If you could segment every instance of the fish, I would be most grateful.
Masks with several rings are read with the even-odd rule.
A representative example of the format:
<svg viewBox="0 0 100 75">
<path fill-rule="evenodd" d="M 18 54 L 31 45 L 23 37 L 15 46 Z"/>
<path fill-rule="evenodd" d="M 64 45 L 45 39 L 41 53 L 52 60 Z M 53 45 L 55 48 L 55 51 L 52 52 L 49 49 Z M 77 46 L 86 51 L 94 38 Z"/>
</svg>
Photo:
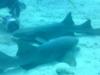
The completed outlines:
<svg viewBox="0 0 100 75">
<path fill-rule="evenodd" d="M 54 38 L 65 35 L 74 35 L 73 32 L 68 32 L 66 27 L 68 26 L 68 28 L 72 27 L 73 23 L 71 16 L 71 13 L 67 15 L 69 16 L 66 17 L 66 23 L 71 25 L 67 25 L 63 24 L 65 23 L 63 20 L 63 23 L 58 23 L 47 25 L 49 24 L 41 26 L 39 26 L 34 28 L 30 27 L 32 28 L 20 29 L 18 30 L 12 34 L 13 36 L 18 38 L 21 39 L 22 39 L 29 42 L 34 42 L 39 40 L 39 42 L 41 38 L 42 39 L 48 40 L 52 38 Z"/>
<path fill-rule="evenodd" d="M 78 25 L 75 25 L 75 24 L 72 19 L 72 14 L 73 13 L 69 12 L 62 22 L 50 24 L 51 25 L 47 24 L 45 25 L 32 28 L 33 27 L 29 28 L 26 28 L 17 30 L 17 31 L 12 34 L 14 37 L 18 38 L 31 43 L 38 42 L 42 40 L 42 42 L 44 42 L 50 40 L 50 39 L 62 36 L 78 36 L 74 34 L 77 33 L 84 35 L 99 35 L 100 29 L 94 29 L 91 25 L 91 20 L 88 20 L 82 24 Z"/>
<path fill-rule="evenodd" d="M 17 65 L 16 64 L 20 66 L 24 69 L 28 70 L 36 67 L 41 65 L 56 61 L 61 62 L 64 56 L 66 56 L 67 60 L 66 61 L 69 65 L 74 66 L 77 64 L 75 58 L 76 60 L 76 56 L 74 56 L 74 52 L 75 54 L 77 50 L 74 48 L 76 47 L 78 43 L 78 39 L 74 33 L 76 32 L 77 33 L 89 35 L 99 35 L 100 33 L 99 34 L 100 29 L 93 29 L 91 25 L 91 20 L 88 20 L 84 23 L 80 25 L 75 25 L 72 19 L 71 13 L 69 13 L 62 22 L 58 23 L 51 24 L 49 25 L 47 24 L 43 26 L 35 27 L 37 28 L 32 28 L 20 29 L 13 33 L 12 34 L 13 38 L 14 36 L 13 40 L 18 46 L 18 51 L 16 57 L 17 57 L 17 63 L 13 66 Z M 39 45 L 37 46 L 35 45 L 34 47 L 34 44 L 38 44 L 39 42 Z M 14 62 L 15 60 L 16 58 L 14 58 Z M 12 66 L 11 63 L 10 66 Z M 2 70 L 2 67 L 1 68 Z"/>
<path fill-rule="evenodd" d="M 12 16 L 16 17 L 19 17 L 20 15 L 21 10 L 26 8 L 26 5 L 18 0 L 0 0 L 0 8 L 7 8 L 11 11 L 9 12 Z"/>
<path fill-rule="evenodd" d="M 76 64 L 75 56 L 73 56 L 75 51 L 73 48 L 77 45 L 78 41 L 78 39 L 74 37 L 63 36 L 63 37 L 56 38 L 46 42 L 38 47 L 31 45 L 33 44 L 28 43 L 25 41 L 17 39 L 14 38 L 13 40 L 17 43 L 18 47 L 18 51 L 16 56 L 10 56 L 0 51 L 0 72 L 5 72 L 11 68 L 21 67 L 26 70 L 28 70 L 39 66 L 44 64 L 51 63 L 56 61 L 61 62 L 63 58 L 66 54 L 68 55 L 69 53 L 68 59 L 71 59 L 70 61 L 68 60 L 67 63 L 71 65 L 72 65 L 72 62 Z M 70 55 L 70 52 L 74 53 Z"/>
<path fill-rule="evenodd" d="M 17 55 L 16 55 L 21 62 L 22 64 L 22 62 L 24 63 L 20 66 L 24 69 L 27 70 L 29 70 L 36 67 L 40 66 L 44 64 L 51 63 L 56 61 L 58 62 L 62 62 L 64 57 L 64 56 L 68 55 L 67 59 L 69 59 L 65 62 L 72 66 L 75 66 L 76 64 L 76 57 L 73 55 L 75 55 L 74 53 L 78 50 L 73 49 L 77 46 L 78 42 L 78 39 L 76 37 L 68 36 L 60 36 L 62 37 L 58 37 L 54 39 L 52 39 L 44 43 L 37 47 L 29 43 L 26 42 L 28 41 L 24 41 L 20 39 L 16 39 L 15 42 L 16 42 L 18 46 L 18 50 Z"/>
</svg>

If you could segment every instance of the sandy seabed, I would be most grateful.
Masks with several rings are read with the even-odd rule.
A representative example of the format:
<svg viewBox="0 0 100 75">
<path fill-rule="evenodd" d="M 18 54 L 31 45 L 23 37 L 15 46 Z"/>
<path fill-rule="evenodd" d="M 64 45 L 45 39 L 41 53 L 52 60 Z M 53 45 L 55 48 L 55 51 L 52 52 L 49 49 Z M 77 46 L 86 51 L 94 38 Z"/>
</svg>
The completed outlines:
<svg viewBox="0 0 100 75">
<path fill-rule="evenodd" d="M 83 0 L 85 1 L 78 0 L 74 0 L 71 2 L 70 2 L 71 0 L 59 0 L 59 2 L 55 0 L 22 0 L 27 6 L 27 8 L 26 9 L 22 11 L 20 18 L 19 18 L 21 22 L 21 26 L 22 28 L 25 27 L 37 26 L 50 23 L 56 22 L 60 22 L 66 15 L 69 11 L 73 11 L 72 12 L 73 19 L 76 24 L 80 24 L 82 23 L 88 18 L 92 20 L 92 26 L 95 28 L 100 27 L 100 20 L 99 22 L 100 14 L 100 1 L 98 0 Z M 78 47 L 80 47 L 80 51 L 77 57 L 77 66 L 74 68 L 70 68 L 67 64 L 63 63 L 62 64 L 58 63 L 56 65 L 52 64 L 38 67 L 34 69 L 27 71 L 24 70 L 20 68 L 14 69 L 6 72 L 0 75 L 100 75 L 100 50 L 99 52 L 100 46 L 100 37 L 98 36 L 94 37 L 90 36 L 92 37 L 79 37 L 79 40 Z M 15 51 L 12 51 L 12 55 L 14 55 L 16 51 L 14 45 L 14 48 L 12 48 L 1 44 L 3 50 L 7 51 L 6 48 L 8 48 L 9 49 L 7 53 L 11 53 L 11 50 L 13 50 Z M 62 72 L 58 74 L 56 72 L 56 68 L 59 67 L 63 70 L 60 71 Z M 66 71 L 70 71 L 69 70 L 74 73 L 66 73 Z M 5 14 L 7 13 L 4 10 Z"/>
</svg>

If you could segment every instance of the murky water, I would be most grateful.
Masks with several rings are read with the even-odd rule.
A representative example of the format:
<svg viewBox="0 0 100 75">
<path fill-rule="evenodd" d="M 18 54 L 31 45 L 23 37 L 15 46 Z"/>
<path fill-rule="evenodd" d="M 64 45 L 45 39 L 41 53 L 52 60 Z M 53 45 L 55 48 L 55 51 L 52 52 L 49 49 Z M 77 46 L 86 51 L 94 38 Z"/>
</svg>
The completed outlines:
<svg viewBox="0 0 100 75">
<path fill-rule="evenodd" d="M 46 74 L 53 75 L 99 75 L 100 73 L 100 51 L 99 53 L 100 45 L 100 20 L 99 22 L 100 15 L 100 11 L 99 5 L 100 7 L 100 1 L 98 0 L 83 0 L 85 1 L 79 0 L 58 0 L 60 1 L 54 0 L 8 0 L 0 0 L 0 75 L 48 75 Z M 71 12 L 71 14 L 68 13 Z"/>
</svg>

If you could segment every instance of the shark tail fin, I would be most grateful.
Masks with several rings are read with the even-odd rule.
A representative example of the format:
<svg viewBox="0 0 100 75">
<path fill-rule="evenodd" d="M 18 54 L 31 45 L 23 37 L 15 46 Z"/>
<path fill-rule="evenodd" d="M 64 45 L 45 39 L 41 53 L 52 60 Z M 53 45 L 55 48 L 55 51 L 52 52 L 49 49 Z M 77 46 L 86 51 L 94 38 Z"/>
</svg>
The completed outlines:
<svg viewBox="0 0 100 75">
<path fill-rule="evenodd" d="M 73 13 L 69 12 L 62 22 L 63 24 L 68 26 L 69 27 L 73 27 L 74 25 L 74 23 L 72 18 L 72 14 Z"/>
</svg>

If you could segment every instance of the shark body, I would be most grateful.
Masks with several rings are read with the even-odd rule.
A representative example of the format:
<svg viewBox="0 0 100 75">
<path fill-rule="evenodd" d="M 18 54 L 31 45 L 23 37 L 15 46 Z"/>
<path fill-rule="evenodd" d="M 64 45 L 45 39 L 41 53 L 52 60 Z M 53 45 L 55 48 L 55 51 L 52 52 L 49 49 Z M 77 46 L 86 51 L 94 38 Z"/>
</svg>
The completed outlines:
<svg viewBox="0 0 100 75">
<path fill-rule="evenodd" d="M 71 51 L 73 54 L 69 55 L 68 59 L 72 59 L 66 62 L 70 65 L 72 65 L 72 61 L 76 66 L 76 62 L 75 58 L 76 58 L 74 55 L 74 51 L 75 52 L 73 48 L 77 45 L 78 41 L 78 39 L 74 37 L 63 36 L 63 37 L 56 38 L 49 41 L 43 44 L 38 47 L 33 46 L 30 44 L 24 41 L 20 40 L 16 40 L 17 46 L 18 44 L 18 49 L 19 49 L 16 57 L 12 57 L 7 55 L 4 53 L 0 52 L 0 71 L 3 71 L 1 72 L 5 71 L 10 68 L 15 67 L 13 68 L 20 66 L 24 69 L 28 70 L 32 68 L 34 68 L 41 65 L 57 61 L 60 62 L 61 62 L 63 58 L 65 55 L 70 53 Z"/>
<path fill-rule="evenodd" d="M 64 36 L 56 38 L 44 43 L 38 47 L 35 47 L 30 44 L 26 42 L 21 40 L 21 41 L 18 40 L 16 41 L 19 48 L 17 55 L 20 61 L 22 61 L 24 64 L 20 66 L 27 70 L 41 65 L 49 63 L 56 61 L 60 62 L 63 61 L 63 57 L 66 55 L 68 55 L 68 59 L 71 59 L 66 62 L 67 63 L 72 66 L 76 66 L 76 59 L 75 61 L 76 57 L 74 55 L 75 51 L 74 49 L 76 46 L 78 42 L 78 39 L 74 37 L 68 36 Z M 71 53 L 73 54 L 70 54 Z"/>
<path fill-rule="evenodd" d="M 20 39 L 30 42 L 35 42 L 40 39 L 40 40 L 43 39 L 47 40 L 61 36 L 74 36 L 76 32 L 77 33 L 89 35 L 100 35 L 100 29 L 93 29 L 91 25 L 91 21 L 89 20 L 88 20 L 84 23 L 80 25 L 75 25 L 72 19 L 71 13 L 69 13 L 62 22 L 58 23 L 51 24 L 49 25 L 45 25 L 37 27 L 32 28 L 20 29 L 14 33 L 13 32 L 13 36 L 14 36 Z"/>
</svg>

